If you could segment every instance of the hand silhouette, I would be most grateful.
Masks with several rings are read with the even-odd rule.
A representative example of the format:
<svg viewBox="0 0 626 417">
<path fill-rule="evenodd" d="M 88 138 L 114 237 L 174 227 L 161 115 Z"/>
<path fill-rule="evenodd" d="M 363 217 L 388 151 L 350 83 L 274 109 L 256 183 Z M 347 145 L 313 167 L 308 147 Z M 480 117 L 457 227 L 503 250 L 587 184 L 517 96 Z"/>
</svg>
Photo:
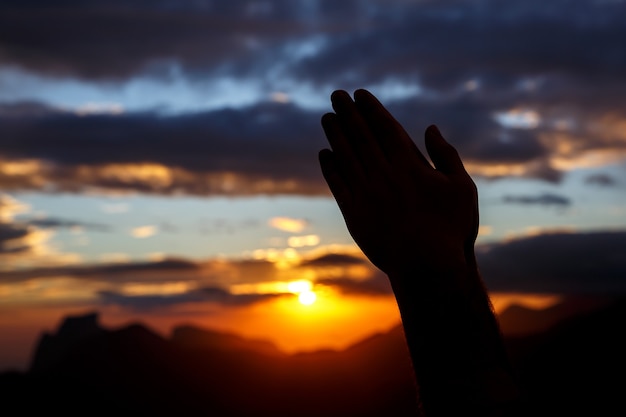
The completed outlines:
<svg viewBox="0 0 626 417">
<path fill-rule="evenodd" d="M 473 260 L 473 248 L 478 228 L 478 212 L 476 187 L 464 168 L 456 150 L 444 140 L 436 126 L 430 126 L 425 133 L 426 148 L 434 166 L 429 163 L 403 128 L 372 94 L 365 90 L 357 90 L 354 94 L 354 102 L 346 91 L 336 91 L 330 96 L 335 113 L 327 113 L 322 118 L 322 124 L 332 150 L 324 149 L 319 155 L 322 172 L 339 206 L 351 235 L 372 263 L 392 277 L 397 273 L 426 268 L 444 269 L 452 265 L 460 265 Z"/>
<path fill-rule="evenodd" d="M 330 96 L 335 113 L 327 113 L 322 118 L 322 124 L 332 150 L 324 149 L 319 155 L 322 172 L 339 206 L 351 235 L 369 259 L 389 276 L 399 308 L 418 384 L 422 411 L 429 417 L 466 415 L 499 416 L 506 412 L 517 396 L 517 391 L 497 323 L 475 262 L 474 247 L 478 229 L 478 207 L 476 186 L 464 168 L 456 149 L 446 142 L 435 125 L 427 128 L 425 135 L 426 148 L 433 165 L 422 154 L 402 127 L 372 94 L 364 90 L 356 90 L 354 100 L 344 91 L 336 91 Z"/>
</svg>

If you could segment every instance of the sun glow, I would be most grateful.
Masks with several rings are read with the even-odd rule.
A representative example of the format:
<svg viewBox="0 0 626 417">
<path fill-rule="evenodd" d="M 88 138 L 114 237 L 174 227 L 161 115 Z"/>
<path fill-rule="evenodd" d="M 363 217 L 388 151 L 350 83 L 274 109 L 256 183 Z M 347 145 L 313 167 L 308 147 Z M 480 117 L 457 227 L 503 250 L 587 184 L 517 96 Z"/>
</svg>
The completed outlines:
<svg viewBox="0 0 626 417">
<path fill-rule="evenodd" d="M 311 305 L 316 302 L 317 297 L 314 291 L 307 291 L 305 292 L 301 292 L 298 297 L 299 302 L 303 305 Z"/>
<path fill-rule="evenodd" d="M 313 285 L 311 281 L 305 280 L 299 280 L 288 283 L 287 288 L 291 293 L 298 295 L 298 299 L 301 304 L 306 306 L 311 305 L 317 300 L 317 296 L 313 289 Z"/>
</svg>

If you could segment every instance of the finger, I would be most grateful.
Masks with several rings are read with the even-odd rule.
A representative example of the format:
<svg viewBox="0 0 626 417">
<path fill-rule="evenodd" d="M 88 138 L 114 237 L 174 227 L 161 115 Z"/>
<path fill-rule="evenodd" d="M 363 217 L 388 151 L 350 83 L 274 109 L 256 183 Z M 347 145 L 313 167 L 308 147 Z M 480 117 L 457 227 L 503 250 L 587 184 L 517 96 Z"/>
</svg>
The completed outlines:
<svg viewBox="0 0 626 417">
<path fill-rule="evenodd" d="M 436 169 L 447 175 L 454 174 L 462 174 L 466 172 L 457 150 L 444 139 L 439 130 L 435 125 L 431 125 L 426 129 L 425 136 L 425 142 L 428 153 Z"/>
<path fill-rule="evenodd" d="M 390 162 L 395 163 L 411 158 L 407 163 L 414 164 L 416 156 L 420 163 L 431 167 L 429 162 L 417 147 L 406 131 L 401 125 L 380 102 L 377 98 L 368 91 L 363 89 L 355 90 L 355 104 L 373 132 L 377 140 L 380 147 Z"/>
<path fill-rule="evenodd" d="M 366 122 L 348 93 L 342 90 L 334 91 L 331 97 L 332 104 L 337 116 L 337 118 L 346 138 L 351 146 L 351 150 L 362 163 L 366 173 L 375 174 L 388 171 L 387 161 L 374 136 L 367 122 Z"/>
<path fill-rule="evenodd" d="M 353 184 L 361 184 L 366 182 L 366 178 L 363 166 L 356 154 L 350 142 L 347 138 L 341 126 L 337 115 L 333 113 L 328 113 L 323 115 L 321 121 L 325 134 L 334 154 L 334 159 L 342 163 L 336 162 L 336 169 L 341 172 L 342 177 L 347 180 L 349 179 L 348 183 Z"/>
<path fill-rule="evenodd" d="M 350 206 L 352 202 L 352 195 L 349 187 L 338 168 L 334 153 L 326 148 L 320 151 L 318 156 L 322 173 L 338 205 L 342 212 Z"/>
</svg>

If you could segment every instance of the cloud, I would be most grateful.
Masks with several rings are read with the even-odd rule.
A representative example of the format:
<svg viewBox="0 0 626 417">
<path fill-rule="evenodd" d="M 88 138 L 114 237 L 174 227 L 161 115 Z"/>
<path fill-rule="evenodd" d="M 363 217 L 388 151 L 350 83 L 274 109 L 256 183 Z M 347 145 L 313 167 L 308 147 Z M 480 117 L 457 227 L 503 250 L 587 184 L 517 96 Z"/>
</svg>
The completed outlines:
<svg viewBox="0 0 626 417">
<path fill-rule="evenodd" d="M 481 271 L 489 290 L 497 292 L 513 292 L 571 294 L 605 294 L 626 292 L 626 257 L 623 252 L 626 247 L 626 231 L 606 231 L 583 233 L 550 233 L 521 238 L 502 243 L 479 247 L 477 254 Z"/>
<path fill-rule="evenodd" d="M 28 227 L 10 224 L 0 224 L 0 240 L 2 253 L 7 254 L 12 254 L 30 251 L 32 248 L 32 242 L 40 239 L 34 236 L 37 236 L 33 229 L 29 229 Z"/>
<path fill-rule="evenodd" d="M 270 226 L 279 230 L 288 232 L 297 233 L 302 232 L 308 225 L 308 221 L 304 219 L 298 219 L 286 217 L 273 217 L 267 222 Z"/>
<path fill-rule="evenodd" d="M 101 264 L 60 265 L 45 267 L 40 267 L 0 272 L 0 282 L 21 282 L 31 280 L 62 276 L 85 280 L 109 282 L 120 284 L 131 282 L 163 282 L 186 279 L 193 280 L 203 276 L 203 264 L 181 259 L 169 258 L 163 260 L 148 262 L 120 263 L 116 262 Z"/>
<path fill-rule="evenodd" d="M 295 248 L 299 248 L 309 246 L 315 246 L 319 245 L 320 241 L 319 235 L 311 234 L 312 235 L 296 236 L 292 236 L 288 238 L 287 242 L 289 246 Z"/>
<path fill-rule="evenodd" d="M 326 145 L 319 123 L 320 112 L 304 109 L 292 104 L 260 103 L 246 108 L 210 111 L 167 117 L 152 113 L 77 116 L 71 113 L 52 112 L 34 117 L 0 117 L 3 133 L 0 138 L 0 186 L 5 190 L 29 190 L 118 193 L 139 192 L 151 194 L 231 195 L 278 194 L 329 195 L 319 170 L 315 154 Z M 485 104 L 461 99 L 453 102 L 432 102 L 423 98 L 391 101 L 388 108 L 402 120 L 407 120 L 408 131 L 419 132 L 428 124 L 438 121 L 444 134 L 459 150 L 471 174 L 491 178 L 514 176 L 559 181 L 564 172 L 582 166 L 599 166 L 626 160 L 626 136 L 619 134 L 618 121 L 603 122 L 602 111 L 581 112 L 576 130 L 562 131 L 547 125 L 534 129 L 505 129 L 490 117 L 493 109 Z M 591 126 L 602 126 L 594 131 Z M 414 137 L 420 141 L 420 133 Z"/>
<path fill-rule="evenodd" d="M 337 278 L 321 279 L 317 281 L 317 284 L 325 285 L 333 287 L 337 289 L 343 294 L 352 295 L 379 296 L 385 296 L 392 295 L 393 291 L 388 278 L 385 274 L 377 270 L 371 277 L 367 279 Z"/>
<path fill-rule="evenodd" d="M 182 193 L 204 195 L 295 194 L 328 194 L 317 165 L 316 154 L 324 145 L 318 115 L 290 105 L 262 103 L 245 109 L 230 109 L 167 117 L 151 113 L 135 113 L 116 116 L 106 115 L 77 116 L 70 113 L 51 113 L 33 118 L 0 118 L 3 133 L 0 137 L 0 161 L 10 162 L 0 164 L 0 186 L 7 190 L 36 189 L 40 190 L 80 192 L 98 190 L 113 192 L 137 192 L 167 194 Z"/>
<path fill-rule="evenodd" d="M 572 203 L 571 199 L 567 197 L 550 193 L 545 193 L 538 195 L 505 195 L 502 199 L 503 202 L 509 204 L 532 205 L 554 206 L 567 207 L 571 205 Z"/>
<path fill-rule="evenodd" d="M 70 220 L 65 219 L 44 217 L 45 218 L 40 218 L 25 220 L 25 223 L 34 226 L 45 229 L 56 229 L 65 228 L 75 230 L 84 230 L 82 229 L 101 232 L 107 232 L 111 231 L 111 226 L 99 223 Z"/>
<path fill-rule="evenodd" d="M 226 62 L 236 62 L 246 56 L 254 56 L 260 59 L 267 49 L 283 40 L 284 35 L 297 35 L 307 30 L 290 19 L 299 5 L 283 0 L 272 4 L 266 12 L 254 12 L 249 1 L 207 2 L 133 1 L 65 1 L 52 7 L 39 1 L 3 2 L 3 10 L 0 16 L 0 47 L 4 63 L 57 76 L 75 76 L 92 79 L 119 79 L 143 72 L 166 75 L 172 64 L 180 65 L 188 71 L 227 70 Z"/>
<path fill-rule="evenodd" d="M 387 277 L 361 256 L 349 253 L 335 252 L 316 256 L 283 268 L 267 260 L 220 260 L 192 261 L 181 259 L 167 259 L 158 261 L 65 266 L 61 265 L 0 272 L 0 294 L 23 294 L 32 301 L 42 296 L 46 301 L 67 293 L 64 288 L 80 287 L 80 291 L 70 294 L 72 300 L 100 304 L 115 305 L 134 310 L 144 310 L 190 303 L 211 303 L 224 306 L 244 306 L 282 296 L 289 296 L 288 285 L 295 277 L 313 283 L 314 288 L 322 286 L 333 288 L 344 294 L 368 296 L 390 296 L 392 292 Z M 556 231 L 532 234 L 503 242 L 481 245 L 477 247 L 478 260 L 482 275 L 490 291 L 500 293 L 552 294 L 556 295 L 579 294 L 617 294 L 626 292 L 626 260 L 623 249 L 626 245 L 626 231 L 578 232 L 562 232 Z M 60 293 L 52 291 L 60 285 Z"/>
<path fill-rule="evenodd" d="M 16 215 L 26 213 L 30 211 L 30 206 L 21 202 L 6 194 L 0 194 L 0 222 L 5 223 L 12 222 Z"/>
<path fill-rule="evenodd" d="M 115 305 L 124 307 L 136 311 L 156 309 L 161 309 L 181 304 L 198 303 L 213 303 L 225 306 L 243 306 L 253 304 L 274 298 L 284 296 L 281 294 L 240 294 L 234 295 L 223 289 L 210 287 L 177 294 L 167 295 L 127 295 L 110 291 L 101 291 L 98 295 L 101 303 L 105 305 Z"/>
<path fill-rule="evenodd" d="M 96 189 L 110 192 L 181 193 L 206 195 L 296 194 L 327 195 L 314 155 L 325 145 L 318 122 L 321 110 L 306 109 L 284 98 L 328 93 L 335 87 L 350 89 L 366 86 L 392 97 L 384 102 L 420 143 L 423 127 L 436 122 L 459 150 L 472 174 L 491 178 L 515 176 L 558 182 L 566 171 L 582 166 L 605 165 L 626 159 L 626 116 L 621 105 L 626 88 L 621 76 L 626 64 L 620 39 L 626 36 L 623 20 L 626 3 L 561 0 L 547 4 L 534 0 L 504 7 L 499 1 L 380 2 L 281 1 L 262 7 L 235 0 L 230 7 L 204 3 L 138 2 L 128 3 L 68 2 L 73 7 L 43 8 L 5 1 L 0 19 L 0 46 L 4 60 L 37 72 L 123 80 L 142 71 L 168 79 L 172 65 L 182 67 L 174 73 L 201 86 L 227 72 L 237 83 L 256 79 L 268 93 L 282 91 L 273 101 L 255 103 L 244 108 L 226 108 L 167 117 L 154 110 L 138 113 L 122 113 L 123 103 L 98 102 L 82 110 L 81 115 L 32 102 L 0 104 L 0 121 L 2 125 L 0 185 L 7 190 L 82 191 Z M 115 49 L 106 48 L 119 36 L 124 38 Z M 82 34 L 67 39 L 66 29 Z M 33 25 L 45 18 L 50 24 Z"/>
<path fill-rule="evenodd" d="M 617 184 L 617 182 L 615 178 L 611 176 L 606 174 L 599 173 L 597 174 L 593 174 L 586 177 L 585 183 L 598 186 L 605 187 L 609 187 L 613 186 Z"/>
<path fill-rule="evenodd" d="M 37 264 L 46 265 L 73 264 L 81 260 L 77 254 L 60 252 L 51 241 L 54 234 L 53 230 L 47 230 L 49 225 L 41 225 L 34 221 L 25 220 L 21 221 L 15 220 L 15 216 L 29 212 L 31 207 L 7 195 L 0 193 L 0 271 L 6 271 L 32 267 Z"/>
<path fill-rule="evenodd" d="M 301 265 L 304 266 L 327 267 L 331 266 L 347 266 L 368 264 L 370 262 L 363 256 L 357 256 L 352 254 L 342 253 L 327 253 L 304 261 Z"/>
<path fill-rule="evenodd" d="M 147 225 L 145 226 L 141 226 L 133 228 L 130 233 L 132 237 L 139 239 L 147 238 L 153 236 L 158 233 L 158 229 L 157 226 L 151 225 Z"/>
</svg>

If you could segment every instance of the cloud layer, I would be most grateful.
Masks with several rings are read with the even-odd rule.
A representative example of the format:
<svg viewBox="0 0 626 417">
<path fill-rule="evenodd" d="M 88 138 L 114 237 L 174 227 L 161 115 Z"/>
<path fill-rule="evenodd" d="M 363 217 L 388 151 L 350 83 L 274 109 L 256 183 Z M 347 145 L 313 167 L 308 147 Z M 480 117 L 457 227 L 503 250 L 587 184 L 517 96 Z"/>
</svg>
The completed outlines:
<svg viewBox="0 0 626 417">
<path fill-rule="evenodd" d="M 156 262 L 70 266 L 56 266 L 0 272 L 0 294 L 9 294 L 19 301 L 27 300 L 52 303 L 72 303 L 96 305 L 117 305 L 130 309 L 144 310 L 173 307 L 177 305 L 200 303 L 233 307 L 249 305 L 278 297 L 293 296 L 288 284 L 296 277 L 306 277 L 314 292 L 324 287 L 350 296 L 390 296 L 392 292 L 386 276 L 357 254 L 337 252 L 313 257 L 287 267 L 278 267 L 278 260 L 209 260 L 203 262 L 173 259 Z M 626 258 L 623 254 L 626 243 L 626 231 L 607 231 L 590 233 L 558 233 L 542 234 L 479 247 L 477 251 L 481 272 L 489 290 L 496 293 L 616 295 L 626 293 Z M 64 289 L 81 288 L 81 298 L 70 298 Z M 53 283 L 57 288 L 53 294 L 46 290 Z"/>
<path fill-rule="evenodd" d="M 238 86 L 253 84 L 274 101 L 255 101 L 243 107 L 215 108 L 194 113 L 164 116 L 156 102 L 152 110 L 124 114 L 124 104 L 88 103 L 73 111 L 61 110 L 52 103 L 17 101 L 2 97 L 2 91 L 18 88 L 7 79 L 0 86 L 0 186 L 7 189 L 127 191 L 164 194 L 183 193 L 200 195 L 319 194 L 327 193 L 317 167 L 316 151 L 325 145 L 318 120 L 323 110 L 304 106 L 308 98 L 318 102 L 335 88 L 371 87 L 420 143 L 424 127 L 435 122 L 459 149 L 471 174 L 491 178 L 515 176 L 558 182 L 568 170 L 626 161 L 626 113 L 622 104 L 626 91 L 626 57 L 624 51 L 626 3 L 622 1 L 534 0 L 522 2 L 438 0 L 298 1 L 285 0 L 266 2 L 246 0 L 177 2 L 165 1 L 64 1 L 51 6 L 43 1 L 4 1 L 0 10 L 0 69 L 33 74 L 54 81 L 80 80 L 98 91 L 112 89 L 132 80 L 147 79 L 175 85 L 182 80 L 201 92 L 207 85 L 227 78 L 233 84 L 232 95 L 242 94 Z"/>
</svg>

